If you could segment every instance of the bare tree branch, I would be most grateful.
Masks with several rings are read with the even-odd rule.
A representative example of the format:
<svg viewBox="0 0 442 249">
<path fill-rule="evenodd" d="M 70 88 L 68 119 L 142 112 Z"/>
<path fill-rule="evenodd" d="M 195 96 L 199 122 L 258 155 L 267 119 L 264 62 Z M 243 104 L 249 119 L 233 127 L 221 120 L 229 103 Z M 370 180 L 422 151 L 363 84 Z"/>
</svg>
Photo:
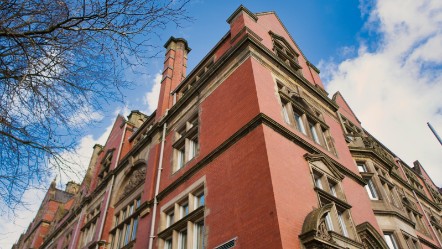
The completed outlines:
<svg viewBox="0 0 442 249">
<path fill-rule="evenodd" d="M 68 152 L 74 152 L 76 140 L 82 133 L 83 122 L 89 122 L 86 117 L 92 112 L 100 110 L 107 101 L 121 100 L 121 89 L 128 86 L 128 82 L 124 81 L 122 75 L 126 69 L 145 63 L 154 54 L 148 53 L 156 47 L 150 43 L 151 36 L 171 23 L 178 26 L 183 22 L 190 20 L 185 9 L 188 0 L 87 0 L 83 1 L 71 0 L 6 0 L 0 2 L 0 174 L 0 215 L 11 210 L 7 208 L 21 203 L 21 197 L 25 190 L 36 186 L 48 177 L 54 169 L 61 172 L 74 172 L 73 162 L 62 157 Z"/>
</svg>

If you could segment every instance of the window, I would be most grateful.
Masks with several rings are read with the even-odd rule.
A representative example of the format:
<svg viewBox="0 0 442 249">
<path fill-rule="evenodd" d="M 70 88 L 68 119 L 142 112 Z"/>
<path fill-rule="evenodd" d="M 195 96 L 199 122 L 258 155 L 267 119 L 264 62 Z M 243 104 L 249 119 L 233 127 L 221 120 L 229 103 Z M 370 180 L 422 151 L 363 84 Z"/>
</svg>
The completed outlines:
<svg viewBox="0 0 442 249">
<path fill-rule="evenodd" d="M 332 179 L 331 176 L 326 176 L 325 174 L 321 173 L 320 174 L 318 170 L 313 170 L 314 185 L 318 188 L 337 198 L 341 198 L 340 189 L 339 185 L 337 181 Z"/>
<path fill-rule="evenodd" d="M 368 172 L 367 169 L 367 168 L 364 162 L 357 162 L 357 165 L 359 172 Z"/>
<path fill-rule="evenodd" d="M 389 185 L 392 183 L 383 182 L 383 186 L 385 191 L 387 195 L 387 197 L 390 203 L 394 206 L 399 208 L 401 207 L 399 203 L 397 196 L 396 191 L 393 185 Z"/>
<path fill-rule="evenodd" d="M 179 240 L 178 249 L 187 249 L 187 230 L 185 229 L 186 230 L 182 230 L 179 234 Z"/>
<path fill-rule="evenodd" d="M 346 202 L 344 194 L 341 188 L 339 179 L 342 179 L 342 177 L 334 166 L 323 163 L 315 163 L 312 167 L 312 174 L 314 183 L 319 199 L 319 206 L 328 210 L 322 217 L 324 223 L 328 231 L 333 231 L 351 239 L 356 239 L 356 233 L 352 221 L 350 211 L 351 206 Z"/>
<path fill-rule="evenodd" d="M 377 192 L 372 181 L 372 179 L 367 178 L 365 179 L 367 183 L 365 186 L 365 188 L 371 200 L 379 200 Z"/>
<path fill-rule="evenodd" d="M 320 140 L 319 139 L 315 125 L 310 122 L 309 123 L 309 128 L 311 132 L 313 139 L 317 144 L 321 144 Z"/>
<path fill-rule="evenodd" d="M 166 238 L 164 245 L 164 249 L 172 249 L 172 238 L 168 238 L 167 240 Z"/>
<path fill-rule="evenodd" d="M 348 237 L 349 236 L 345 221 L 344 220 L 343 213 L 339 212 L 338 213 L 338 219 L 341 230 L 344 236 Z"/>
<path fill-rule="evenodd" d="M 283 105 L 282 109 L 284 121 L 288 124 L 291 124 L 289 116 L 288 106 L 287 108 L 288 103 L 284 102 L 283 101 Z"/>
<path fill-rule="evenodd" d="M 302 116 L 296 112 L 294 112 L 294 116 L 296 123 L 297 129 L 304 134 L 307 135 L 307 132 L 306 132 Z"/>
<path fill-rule="evenodd" d="M 384 238 L 386 242 L 390 249 L 397 249 L 399 248 L 393 234 L 391 233 L 384 233 Z"/>
<path fill-rule="evenodd" d="M 204 192 L 202 192 L 197 194 L 196 193 L 194 202 L 195 206 L 195 209 L 199 207 L 204 206 L 205 201 Z"/>
<path fill-rule="evenodd" d="M 114 149 L 107 151 L 104 157 L 101 162 L 101 167 L 100 172 L 98 176 L 98 177 L 100 181 L 104 179 L 107 176 L 110 169 L 110 167 L 113 155 Z"/>
<path fill-rule="evenodd" d="M 204 213 L 205 201 L 204 188 L 200 186 L 195 189 L 197 190 L 191 190 L 182 194 L 178 201 L 168 204 L 162 209 L 160 225 L 160 229 L 162 229 L 158 235 L 160 239 L 159 248 L 168 249 L 172 248 L 183 249 L 205 249 L 204 238 L 205 231 L 204 220 Z M 177 220 L 174 218 L 178 216 Z"/>
<path fill-rule="evenodd" d="M 409 249 L 418 249 L 420 248 L 418 243 L 417 240 L 418 239 L 413 238 L 410 236 L 406 234 L 403 234 L 404 240 L 405 240 L 407 245 Z"/>
<path fill-rule="evenodd" d="M 270 33 L 273 39 L 273 50 L 278 58 L 280 59 L 287 65 L 296 71 L 299 72 L 300 67 L 298 63 L 298 57 L 299 55 L 290 45 L 284 38 L 271 32 Z"/>
<path fill-rule="evenodd" d="M 204 78 L 205 73 L 214 65 L 215 57 L 212 57 L 206 64 L 196 75 L 190 82 L 183 86 L 181 91 L 180 92 L 180 97 L 181 97 L 187 93 L 203 76 Z"/>
<path fill-rule="evenodd" d="M 166 227 L 168 227 L 174 223 L 175 219 L 174 210 L 169 211 L 166 215 Z"/>
<path fill-rule="evenodd" d="M 409 209 L 411 208 L 406 208 L 406 210 L 410 219 L 414 222 L 416 223 L 416 230 L 417 230 L 423 233 L 428 234 L 422 221 L 422 215 L 416 211 L 414 210 Z"/>
<path fill-rule="evenodd" d="M 331 231 L 334 231 L 333 223 L 331 217 L 330 212 L 328 212 L 325 217 L 326 225 L 327 225 L 327 229 Z"/>
<path fill-rule="evenodd" d="M 330 192 L 333 196 L 338 197 L 336 190 L 337 183 L 334 182 L 329 180 L 329 186 Z"/>
<path fill-rule="evenodd" d="M 141 205 L 141 198 L 136 198 L 115 214 L 115 220 L 114 227 L 111 231 L 111 235 L 112 239 L 110 247 L 112 249 L 117 249 L 122 248 L 126 246 L 136 239 L 136 235 L 138 227 L 140 207 Z"/>
<path fill-rule="evenodd" d="M 314 174 L 314 178 L 315 186 L 320 189 L 323 189 L 322 180 L 321 181 L 322 175 L 318 174 L 320 173 L 315 172 Z"/>
<path fill-rule="evenodd" d="M 355 125 L 350 121 L 342 115 L 340 115 L 344 129 L 345 134 L 351 136 L 351 137 L 362 136 L 363 134 L 362 130 Z"/>
<path fill-rule="evenodd" d="M 63 249 L 68 249 L 69 247 L 69 243 L 71 242 L 72 236 L 72 231 L 70 231 L 65 237 L 64 241 L 63 242 Z"/>
<path fill-rule="evenodd" d="M 194 249 L 203 249 L 204 247 L 204 223 L 202 220 L 194 224 L 194 239 L 193 241 L 195 242 L 193 248 Z"/>
<path fill-rule="evenodd" d="M 85 223 L 82 229 L 81 239 L 81 243 L 79 243 L 83 246 L 85 246 L 92 241 L 95 234 L 96 224 L 97 221 L 100 215 L 100 211 L 101 205 L 97 205 L 89 211 L 85 217 Z"/>
<path fill-rule="evenodd" d="M 174 172 L 184 167 L 185 164 L 192 159 L 197 155 L 199 149 L 198 136 L 198 116 L 194 115 L 193 117 L 188 120 L 185 124 L 176 130 L 176 141 L 173 146 L 175 150 L 175 159 Z"/>
<path fill-rule="evenodd" d="M 182 218 L 188 215 L 189 213 L 189 207 L 188 202 L 185 202 L 181 204 L 180 207 L 180 218 Z"/>
<path fill-rule="evenodd" d="M 290 89 L 281 83 L 277 82 L 278 89 L 281 99 L 282 111 L 282 115 L 284 122 L 296 128 L 300 132 L 314 141 L 315 143 L 336 154 L 328 128 L 324 121 L 321 113 L 312 107 L 301 97 L 300 97 L 298 92 Z"/>
<path fill-rule="evenodd" d="M 349 211 L 348 209 L 345 209 L 336 203 L 332 203 L 333 205 L 329 212 L 326 213 L 323 217 L 326 227 L 328 231 L 333 231 L 342 235 L 349 238 L 355 239 L 354 235 L 351 235 L 351 228 L 352 228 L 351 224 L 352 224 Z M 331 203 L 323 205 L 323 206 L 327 205 L 331 205 L 329 204 Z"/>
</svg>

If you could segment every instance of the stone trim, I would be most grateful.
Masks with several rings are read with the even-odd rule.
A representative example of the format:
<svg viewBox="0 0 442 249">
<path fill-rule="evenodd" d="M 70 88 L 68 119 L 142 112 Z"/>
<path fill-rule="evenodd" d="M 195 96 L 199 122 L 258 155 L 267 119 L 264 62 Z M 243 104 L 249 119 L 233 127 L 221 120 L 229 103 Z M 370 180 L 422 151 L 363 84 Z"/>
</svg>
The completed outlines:
<svg viewBox="0 0 442 249">
<path fill-rule="evenodd" d="M 307 60 L 306 62 L 309 67 L 313 69 L 316 73 L 320 74 L 320 70 L 313 64 Z"/>
<path fill-rule="evenodd" d="M 352 207 L 352 206 L 343 200 L 340 199 L 334 196 L 333 196 L 326 191 L 321 189 L 317 187 L 315 187 L 314 190 L 322 197 L 331 202 L 337 203 L 336 204 L 336 205 L 345 209 L 351 209 Z"/>
<path fill-rule="evenodd" d="M 397 211 L 381 210 L 373 210 L 373 212 L 375 215 L 386 216 L 395 216 L 401 220 L 408 224 L 414 228 L 415 227 L 415 223 L 407 217 L 406 217 L 398 212 Z"/>
<path fill-rule="evenodd" d="M 241 4 L 230 16 L 226 21 L 229 24 L 233 21 L 240 12 L 243 11 L 247 14 L 256 22 L 258 19 L 258 17 L 244 6 Z"/>
<path fill-rule="evenodd" d="M 246 26 L 245 25 L 232 39 L 231 37 L 230 43 L 233 44 L 241 35 L 245 33 L 250 34 L 256 39 L 260 41 L 264 40 L 252 30 Z"/>
<path fill-rule="evenodd" d="M 362 241 L 364 238 L 370 242 L 371 247 L 363 242 L 364 246 L 364 248 L 373 248 L 386 249 L 390 249 L 384 240 L 384 238 L 377 231 L 369 222 L 365 222 L 355 226 L 358 234 Z"/>
<path fill-rule="evenodd" d="M 428 246 L 434 249 L 439 249 L 442 247 L 437 247 L 439 246 L 435 245 L 426 239 L 419 235 L 417 235 L 417 236 L 419 240 L 419 241 Z"/>
<path fill-rule="evenodd" d="M 204 212 L 205 208 L 204 206 L 201 206 L 183 218 L 177 221 L 173 224 L 159 233 L 158 232 L 158 237 L 164 239 L 171 236 L 173 231 L 176 230 L 180 230 L 184 229 L 187 225 L 187 222 L 190 221 L 194 222 L 198 220 L 200 218 L 204 216 Z"/>
<path fill-rule="evenodd" d="M 309 142 L 298 136 L 263 113 L 260 113 L 220 145 L 194 165 L 193 167 L 187 170 L 187 171 L 158 194 L 158 200 L 163 199 L 168 194 L 178 187 L 182 183 L 187 180 L 197 172 L 204 167 L 246 135 L 260 125 L 265 125 L 281 135 L 296 143 L 305 149 L 310 153 L 316 153 L 327 159 L 334 164 L 341 173 L 351 178 L 361 186 L 365 186 L 365 182 L 361 177 L 357 175 L 335 160 L 318 149 Z"/>
</svg>

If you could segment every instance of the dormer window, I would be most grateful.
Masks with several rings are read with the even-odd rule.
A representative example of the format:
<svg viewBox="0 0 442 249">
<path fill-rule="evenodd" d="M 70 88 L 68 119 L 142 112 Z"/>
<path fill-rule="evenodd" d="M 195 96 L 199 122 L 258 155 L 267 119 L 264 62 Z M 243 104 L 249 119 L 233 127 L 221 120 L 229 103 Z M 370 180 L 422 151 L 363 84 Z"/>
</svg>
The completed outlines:
<svg viewBox="0 0 442 249">
<path fill-rule="evenodd" d="M 205 76 L 206 72 L 214 65 L 214 61 L 215 59 L 213 56 L 195 75 L 191 81 L 182 87 L 179 96 L 181 97 L 185 95 L 193 86 L 195 86 L 198 81 Z"/>
<path fill-rule="evenodd" d="M 113 148 L 112 150 L 108 150 L 101 163 L 102 164 L 100 172 L 98 176 L 100 180 L 104 179 L 107 175 L 110 169 L 111 161 L 112 163 L 112 158 L 114 150 Z"/>
<path fill-rule="evenodd" d="M 316 144 L 335 154 L 336 153 L 329 130 L 329 128 L 325 123 L 321 113 L 309 104 L 305 99 L 301 97 L 298 89 L 292 90 L 280 82 L 277 82 L 278 91 L 280 98 L 282 109 L 282 115 L 284 122 L 293 127 L 311 140 Z"/>
<path fill-rule="evenodd" d="M 273 43 L 273 50 L 277 57 L 283 61 L 283 62 L 298 73 L 301 68 L 298 61 L 298 57 L 299 55 L 282 36 L 280 36 L 272 32 L 270 32 L 271 37 L 272 35 Z"/>
</svg>

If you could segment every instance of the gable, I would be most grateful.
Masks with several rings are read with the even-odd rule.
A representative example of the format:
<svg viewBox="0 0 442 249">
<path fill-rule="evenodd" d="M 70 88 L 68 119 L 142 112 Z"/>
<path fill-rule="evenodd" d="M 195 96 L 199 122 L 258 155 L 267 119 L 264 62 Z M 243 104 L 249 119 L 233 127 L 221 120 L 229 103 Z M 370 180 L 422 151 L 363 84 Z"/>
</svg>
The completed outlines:
<svg viewBox="0 0 442 249">
<path fill-rule="evenodd" d="M 340 114 L 344 116 L 348 119 L 355 125 L 362 129 L 361 124 L 361 123 L 354 113 L 351 108 L 345 100 L 340 92 L 339 91 L 334 94 L 332 99 L 338 104 Z"/>
</svg>

